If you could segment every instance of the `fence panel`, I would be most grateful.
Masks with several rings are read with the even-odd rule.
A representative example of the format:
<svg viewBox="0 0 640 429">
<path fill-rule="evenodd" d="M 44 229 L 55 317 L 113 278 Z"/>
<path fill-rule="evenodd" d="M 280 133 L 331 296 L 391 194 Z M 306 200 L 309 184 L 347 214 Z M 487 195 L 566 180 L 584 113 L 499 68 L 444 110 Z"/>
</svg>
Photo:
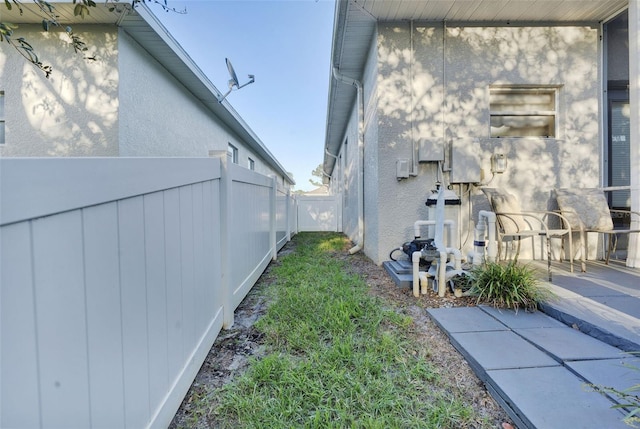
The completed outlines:
<svg viewBox="0 0 640 429">
<path fill-rule="evenodd" d="M 71 158 L 59 159 L 0 159 L 0 283 L 0 378 L 0 427 L 166 427 L 175 413 L 227 317 L 244 298 L 279 249 L 297 231 L 296 200 L 284 190 L 275 188 L 277 181 L 227 162 L 226 154 L 220 159 Z"/>
<path fill-rule="evenodd" d="M 1 347 L 0 374 L 1 378 L 0 427 L 167 427 L 222 326 L 220 235 L 215 226 L 220 225 L 220 164 L 212 159 L 7 159 L 0 161 L 2 203 L 0 208 L 1 282 Z"/>
<path fill-rule="evenodd" d="M 231 190 L 229 198 L 230 210 L 229 228 L 232 232 L 229 245 L 229 252 L 231 275 L 232 302 L 233 310 L 239 305 L 271 260 L 273 249 L 270 238 L 271 218 L 271 193 L 274 180 L 229 162 L 228 168 Z"/>
<path fill-rule="evenodd" d="M 290 236 L 288 233 L 288 201 L 289 197 L 288 192 L 279 185 L 278 184 L 276 195 L 276 246 L 279 251 L 287 242 Z"/>
<path fill-rule="evenodd" d="M 336 232 L 341 232 L 341 210 L 340 205 L 341 197 L 334 195 L 326 196 L 300 195 L 297 197 L 298 203 L 297 218 L 299 231 L 307 231 L 311 232 L 315 231 Z"/>
<path fill-rule="evenodd" d="M 0 228 L 0 255 L 2 263 L 0 267 L 0 282 L 3 286 L 0 290 L 0 380 L 0 399 L 0 427 L 10 427 L 19 423 L 22 427 L 35 428 L 40 426 L 41 416 L 41 408 L 39 404 L 39 386 L 35 307 L 35 297 L 32 260 L 31 225 L 26 222 Z M 4 285 L 20 285 L 9 288 Z"/>
</svg>

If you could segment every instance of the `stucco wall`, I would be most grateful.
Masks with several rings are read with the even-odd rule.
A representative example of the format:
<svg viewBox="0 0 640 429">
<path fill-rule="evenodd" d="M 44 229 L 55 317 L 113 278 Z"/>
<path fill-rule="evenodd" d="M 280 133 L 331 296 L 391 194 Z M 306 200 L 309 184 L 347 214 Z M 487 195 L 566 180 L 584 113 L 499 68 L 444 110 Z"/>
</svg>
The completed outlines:
<svg viewBox="0 0 640 429">
<path fill-rule="evenodd" d="M 355 106 L 350 115 L 349 125 L 343 141 L 337 162 L 341 165 L 336 170 L 337 175 L 334 179 L 341 183 L 340 187 L 342 191 L 343 231 L 351 240 L 356 241 L 358 238 L 358 159 L 358 135 L 357 112 Z"/>
<path fill-rule="evenodd" d="M 377 80 L 378 69 L 377 56 L 377 43 L 371 43 L 363 78 L 364 106 L 364 211 L 364 229 L 365 233 L 364 252 L 375 261 L 374 256 L 378 254 L 380 228 L 378 204 L 379 198 L 379 190 L 378 181 L 368 179 L 378 177 L 379 153 L 377 149 L 378 135 L 378 112 L 377 105 L 378 101 Z"/>
<path fill-rule="evenodd" d="M 19 36 L 24 37 L 34 46 L 41 61 L 53 67 L 53 72 L 49 78 L 27 61 L 7 43 L 0 44 L 0 91 L 4 91 L 6 143 L 0 145 L 0 156 L 38 157 L 91 156 L 208 157 L 210 151 L 226 151 L 229 142 L 238 148 L 238 164 L 247 168 L 249 156 L 255 161 L 255 171 L 265 175 L 278 174 L 269 162 L 256 154 L 227 127 L 223 125 L 187 90 L 125 32 L 113 26 L 97 25 L 74 25 L 74 33 L 80 36 L 89 48 L 84 56 L 96 58 L 91 61 L 83 59 L 83 55 L 74 54 L 66 33 L 54 30 L 44 34 L 40 26 L 20 25 Z"/>
<path fill-rule="evenodd" d="M 39 70 L 21 56 L 7 43 L 0 44 L 0 90 L 5 92 L 6 143 L 0 146 L 0 156 L 118 156 L 117 138 L 119 101 L 118 96 L 119 73 L 118 68 L 117 33 L 114 27 L 74 25 L 74 33 L 81 37 L 90 49 L 85 56 L 95 56 L 95 61 L 84 60 L 82 55 L 75 55 L 66 32 L 53 29 L 47 33 L 42 32 L 41 26 L 20 25 L 19 36 L 25 38 L 33 45 L 42 63 L 52 66 L 53 72 L 49 79 Z"/>
<path fill-rule="evenodd" d="M 378 180 L 379 250 L 367 254 L 378 263 L 388 259 L 388 252 L 413 236 L 412 225 L 415 220 L 429 217 L 425 202 L 436 182 L 437 163 L 419 163 L 416 177 L 396 181 L 396 161 L 400 158 L 411 159 L 412 141 L 423 139 L 446 148 L 453 139 L 479 139 L 474 147 L 466 146 L 460 150 L 477 153 L 485 174 L 483 182 L 488 182 L 491 177 L 489 169 L 490 157 L 495 152 L 505 153 L 508 160 L 508 171 L 493 178 L 490 185 L 503 187 L 519 196 L 526 209 L 546 209 L 551 206 L 550 191 L 555 187 L 578 187 L 597 186 L 600 182 L 600 124 L 598 116 L 599 79 L 598 70 L 598 29 L 589 26 L 545 27 L 464 27 L 450 26 L 444 31 L 442 24 L 414 24 L 412 41 L 409 23 L 379 24 L 377 41 L 378 153 L 378 175 L 366 177 L 367 187 L 372 180 Z M 489 124 L 489 87 L 493 84 L 557 85 L 559 89 L 558 137 L 554 139 L 491 139 Z M 463 213 L 468 212 L 469 195 L 477 194 L 479 190 L 454 185 L 453 189 L 463 197 Z M 468 217 L 462 215 L 460 233 L 463 243 L 468 231 Z M 448 184 L 448 171 L 442 178 Z"/>
<path fill-rule="evenodd" d="M 207 157 L 210 151 L 226 151 L 229 143 L 233 144 L 238 150 L 238 164 L 247 168 L 249 156 L 255 161 L 255 171 L 265 175 L 276 173 L 262 158 L 251 152 L 245 144 L 227 127 L 221 124 L 217 118 L 206 109 L 204 105 L 129 36 L 121 30 L 119 44 L 121 79 L 119 95 L 121 100 L 120 141 L 120 156 L 164 156 Z"/>
</svg>

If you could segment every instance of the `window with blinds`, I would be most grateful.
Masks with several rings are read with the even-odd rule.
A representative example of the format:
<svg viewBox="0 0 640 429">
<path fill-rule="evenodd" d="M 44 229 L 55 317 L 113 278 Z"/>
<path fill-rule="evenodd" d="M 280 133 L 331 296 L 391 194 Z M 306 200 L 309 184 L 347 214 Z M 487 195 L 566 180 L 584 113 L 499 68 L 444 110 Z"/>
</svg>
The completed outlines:
<svg viewBox="0 0 640 429">
<path fill-rule="evenodd" d="M 556 138 L 557 114 L 557 88 L 543 87 L 501 87 L 490 87 L 490 134 L 492 138 L 517 137 L 533 137 Z"/>
</svg>

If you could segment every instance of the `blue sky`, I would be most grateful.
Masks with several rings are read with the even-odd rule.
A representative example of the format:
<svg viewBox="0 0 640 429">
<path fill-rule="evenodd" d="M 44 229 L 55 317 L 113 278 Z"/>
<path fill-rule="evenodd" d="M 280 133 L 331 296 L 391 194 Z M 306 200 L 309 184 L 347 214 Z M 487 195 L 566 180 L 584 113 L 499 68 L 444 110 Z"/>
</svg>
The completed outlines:
<svg viewBox="0 0 640 429">
<path fill-rule="evenodd" d="M 175 38 L 221 92 L 226 93 L 229 78 L 224 58 L 231 60 L 241 85 L 248 81 L 248 74 L 255 74 L 255 83 L 230 93 L 227 99 L 287 171 L 291 172 L 296 183 L 295 189 L 311 190 L 315 187 L 309 183 L 311 172 L 323 159 L 332 29 L 333 25 L 334 0 L 193 0 L 187 1 L 169 0 L 168 5 L 179 10 L 186 8 L 187 14 L 164 12 L 155 4 L 151 8 Z"/>
</svg>

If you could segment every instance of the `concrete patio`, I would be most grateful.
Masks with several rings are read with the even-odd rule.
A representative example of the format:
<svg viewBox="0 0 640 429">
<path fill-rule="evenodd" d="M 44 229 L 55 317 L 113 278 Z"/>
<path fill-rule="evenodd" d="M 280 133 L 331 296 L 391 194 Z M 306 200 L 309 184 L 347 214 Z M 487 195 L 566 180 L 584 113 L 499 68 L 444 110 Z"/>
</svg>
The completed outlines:
<svg viewBox="0 0 640 429">
<path fill-rule="evenodd" d="M 534 312 L 499 310 L 488 306 L 427 309 L 428 313 L 449 337 L 451 342 L 464 356 L 495 398 L 506 410 L 519 428 L 557 429 L 564 428 L 629 428 L 622 420 L 623 410 L 612 409 L 616 399 L 593 392 L 589 384 L 601 385 L 622 390 L 640 383 L 640 372 L 630 369 L 627 365 L 640 366 L 639 356 L 627 353 L 640 350 L 640 270 L 627 268 L 615 261 L 608 266 L 598 262 L 589 262 L 586 273 L 570 273 L 567 264 L 554 263 L 552 267 L 553 281 L 550 286 L 559 299 L 543 306 L 543 312 Z M 546 263 L 532 262 L 533 266 L 546 273 Z"/>
</svg>

